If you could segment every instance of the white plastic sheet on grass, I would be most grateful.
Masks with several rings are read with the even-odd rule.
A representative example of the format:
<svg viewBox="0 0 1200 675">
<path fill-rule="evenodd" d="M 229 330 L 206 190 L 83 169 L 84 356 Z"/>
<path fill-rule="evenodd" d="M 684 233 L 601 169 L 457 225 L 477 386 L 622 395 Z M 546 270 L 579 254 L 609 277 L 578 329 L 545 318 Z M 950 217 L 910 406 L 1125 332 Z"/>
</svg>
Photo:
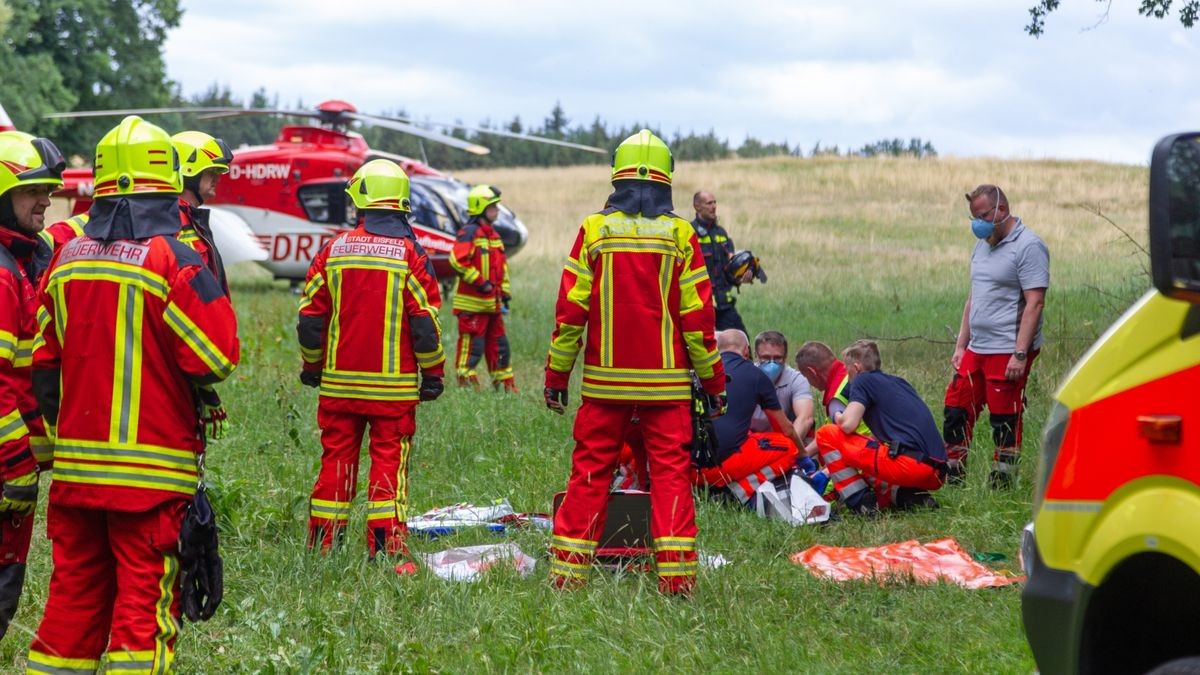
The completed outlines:
<svg viewBox="0 0 1200 675">
<path fill-rule="evenodd" d="M 534 572 L 536 560 L 522 552 L 516 544 L 505 543 L 453 548 L 435 553 L 421 555 L 428 569 L 441 578 L 453 581 L 474 582 L 481 578 L 483 573 L 493 568 L 511 566 L 522 578 Z"/>
<path fill-rule="evenodd" d="M 464 528 L 482 527 L 503 533 L 504 525 L 493 522 L 503 517 L 513 515 L 514 511 L 507 499 L 501 499 L 482 506 L 466 503 L 461 503 L 433 509 L 407 521 L 408 528 L 411 532 L 433 535 L 444 535 Z"/>
</svg>

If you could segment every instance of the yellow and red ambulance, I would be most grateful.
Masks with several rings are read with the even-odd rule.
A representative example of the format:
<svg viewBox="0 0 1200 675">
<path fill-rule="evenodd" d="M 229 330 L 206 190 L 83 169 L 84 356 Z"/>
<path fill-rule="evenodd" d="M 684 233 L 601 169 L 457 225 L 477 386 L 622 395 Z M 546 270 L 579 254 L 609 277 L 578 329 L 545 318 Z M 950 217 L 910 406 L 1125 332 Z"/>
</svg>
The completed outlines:
<svg viewBox="0 0 1200 675">
<path fill-rule="evenodd" d="M 1167 136 L 1154 148 L 1150 170 L 1150 251 L 1154 288 L 1125 313 L 1077 363 L 1059 390 L 1045 430 L 1032 518 L 1022 537 L 1022 556 L 1029 579 L 1021 598 L 1026 635 L 1042 673 L 1144 673 L 1166 663 L 1200 665 L 1200 132 Z"/>
</svg>

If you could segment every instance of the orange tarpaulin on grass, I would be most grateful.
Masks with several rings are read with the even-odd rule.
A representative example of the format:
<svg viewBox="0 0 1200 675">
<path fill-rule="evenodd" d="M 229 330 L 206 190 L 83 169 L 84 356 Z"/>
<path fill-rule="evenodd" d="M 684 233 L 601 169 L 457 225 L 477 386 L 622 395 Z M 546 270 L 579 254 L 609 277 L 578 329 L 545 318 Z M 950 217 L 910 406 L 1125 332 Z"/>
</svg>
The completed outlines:
<svg viewBox="0 0 1200 675">
<path fill-rule="evenodd" d="M 946 580 L 970 589 L 1001 586 L 1024 581 L 1025 577 L 1009 576 L 995 571 L 975 561 L 950 537 L 922 545 L 915 540 L 881 546 L 860 548 L 817 545 L 791 556 L 792 562 L 806 567 L 815 575 L 842 581 L 857 579 L 870 579 L 903 581 L 911 579 L 921 583 L 933 583 L 939 580 Z"/>
</svg>

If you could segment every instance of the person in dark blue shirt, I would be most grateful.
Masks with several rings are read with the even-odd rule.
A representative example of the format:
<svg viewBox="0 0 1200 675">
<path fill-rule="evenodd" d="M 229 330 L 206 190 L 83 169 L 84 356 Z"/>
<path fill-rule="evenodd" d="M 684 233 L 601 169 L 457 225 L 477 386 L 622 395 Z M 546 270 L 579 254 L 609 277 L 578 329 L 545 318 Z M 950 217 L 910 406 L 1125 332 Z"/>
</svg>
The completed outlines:
<svg viewBox="0 0 1200 675">
<path fill-rule="evenodd" d="M 700 465 L 695 474 L 696 485 L 726 490 L 744 504 L 749 504 L 759 485 L 782 476 L 794 467 L 803 443 L 782 410 L 772 380 L 750 360 L 749 338 L 741 330 L 730 329 L 716 333 L 717 347 L 728 378 L 726 385 L 728 408 L 726 413 L 713 421 L 718 447 L 712 458 L 695 458 Z M 773 430 L 769 432 L 750 432 L 751 421 L 757 406 L 765 412 Z"/>
<path fill-rule="evenodd" d="M 892 507 L 937 506 L 930 492 L 940 488 L 945 475 L 946 449 L 932 413 L 910 383 L 902 378 L 883 372 L 877 344 L 868 340 L 859 340 L 845 349 L 842 356 L 850 381 L 846 389 L 847 407 L 833 423 L 821 427 L 815 436 L 818 451 L 832 478 L 840 498 L 852 509 L 862 512 Z M 875 438 L 854 433 L 864 419 Z"/>
</svg>

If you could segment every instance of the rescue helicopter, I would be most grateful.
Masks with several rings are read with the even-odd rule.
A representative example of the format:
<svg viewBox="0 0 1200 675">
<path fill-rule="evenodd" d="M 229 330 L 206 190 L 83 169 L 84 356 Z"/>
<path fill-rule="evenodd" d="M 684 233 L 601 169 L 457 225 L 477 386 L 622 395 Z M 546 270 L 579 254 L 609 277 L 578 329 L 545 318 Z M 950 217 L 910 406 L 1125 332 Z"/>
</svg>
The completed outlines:
<svg viewBox="0 0 1200 675">
<path fill-rule="evenodd" d="M 355 123 L 389 129 L 480 155 L 490 152 L 487 147 L 415 125 L 411 120 L 360 113 L 352 104 L 341 100 L 328 100 L 307 111 L 219 107 L 134 109 L 53 113 L 46 118 L 65 118 L 184 113 L 194 113 L 206 118 L 246 115 L 263 115 L 312 118 L 317 124 L 283 124 L 272 144 L 235 148 L 229 172 L 220 179 L 215 197 L 207 202 L 216 245 L 227 264 L 247 260 L 257 261 L 275 277 L 297 283 L 305 278 L 311 258 L 333 237 L 357 223 L 357 214 L 344 189 L 349 179 L 364 162 L 381 158 L 397 162 L 410 177 L 413 226 L 418 240 L 429 255 L 438 278 L 446 284 L 455 277 L 448 260 L 458 230 L 466 222 L 466 198 L 470 185 L 412 158 L 371 149 L 361 135 L 349 128 Z M 72 214 L 86 211 L 91 202 L 91 170 L 71 169 L 64 177 L 65 185 L 56 195 L 73 199 Z M 504 203 L 495 226 L 510 256 L 521 250 L 528 237 L 528 229 Z M 443 126 L 606 154 L 604 149 L 531 135 L 453 124 Z"/>
</svg>

